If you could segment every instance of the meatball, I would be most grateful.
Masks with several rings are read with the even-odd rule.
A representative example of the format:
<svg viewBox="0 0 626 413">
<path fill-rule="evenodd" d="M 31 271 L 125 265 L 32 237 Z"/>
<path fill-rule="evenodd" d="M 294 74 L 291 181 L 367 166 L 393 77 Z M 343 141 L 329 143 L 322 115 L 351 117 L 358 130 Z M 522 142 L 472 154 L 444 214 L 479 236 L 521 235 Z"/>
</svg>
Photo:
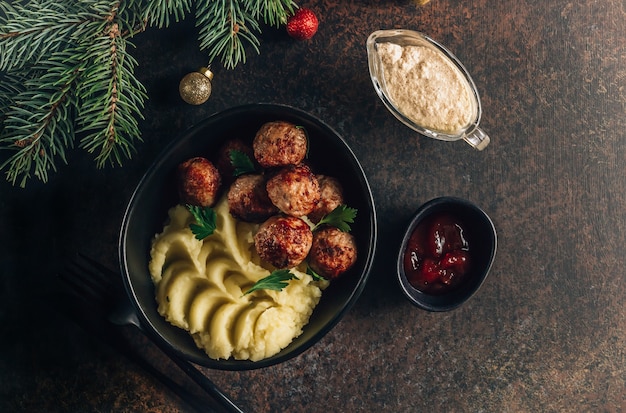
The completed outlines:
<svg viewBox="0 0 626 413">
<path fill-rule="evenodd" d="M 268 179 L 266 187 L 270 200 L 283 212 L 288 215 L 299 217 L 305 216 L 311 212 L 320 199 L 320 189 L 318 180 L 307 165 L 302 164 L 298 165 L 290 165 L 282 168 L 274 175 Z"/>
<path fill-rule="evenodd" d="M 308 259 L 309 266 L 317 273 L 327 279 L 333 279 L 345 272 L 356 262 L 357 256 L 357 249 L 354 236 L 335 227 L 326 227 L 319 230 L 315 231 L 311 248 Z"/>
<path fill-rule="evenodd" d="M 262 167 L 269 168 L 294 164 L 299 164 L 305 157 L 307 152 L 308 140 L 304 129 L 286 121 L 267 122 L 258 130 L 253 141 L 253 149 L 255 158 Z"/>
<path fill-rule="evenodd" d="M 231 161 L 231 151 L 235 150 L 240 152 L 247 156 L 254 163 L 254 156 L 252 148 L 249 144 L 246 144 L 242 139 L 236 138 L 227 140 L 218 151 L 218 156 L 216 161 L 216 165 L 223 179 L 224 183 L 232 183 L 235 179 L 235 168 Z"/>
<path fill-rule="evenodd" d="M 312 211 L 308 215 L 308 217 L 312 222 L 317 223 L 326 215 L 331 212 L 336 208 L 344 203 L 343 189 L 340 183 L 336 178 L 324 175 L 316 175 L 320 188 L 320 199 Z"/>
<path fill-rule="evenodd" d="M 311 247 L 313 236 L 311 229 L 308 224 L 299 218 L 289 216 L 275 215 L 261 224 L 254 238 L 255 247 L 258 254 L 261 259 L 277 268 L 291 268 L 296 266 L 302 262 L 307 256 Z"/>
<path fill-rule="evenodd" d="M 230 214 L 236 218 L 249 222 L 262 222 L 271 216 L 278 213 L 278 208 L 272 203 L 267 194 L 265 178 L 259 174 L 248 174 L 238 177 L 231 185 L 227 197 Z"/>
<path fill-rule="evenodd" d="M 177 172 L 178 188 L 180 196 L 182 202 L 196 206 L 209 207 L 215 203 L 221 184 L 221 177 L 219 172 L 212 162 L 202 157 L 195 157 L 189 159 L 178 165 Z"/>
</svg>

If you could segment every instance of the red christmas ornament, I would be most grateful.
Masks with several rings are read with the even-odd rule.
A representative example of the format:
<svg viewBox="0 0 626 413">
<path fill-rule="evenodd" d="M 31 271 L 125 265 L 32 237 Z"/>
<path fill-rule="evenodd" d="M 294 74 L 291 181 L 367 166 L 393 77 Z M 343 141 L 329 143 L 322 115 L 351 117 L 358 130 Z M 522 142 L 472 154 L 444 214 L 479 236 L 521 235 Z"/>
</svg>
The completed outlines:
<svg viewBox="0 0 626 413">
<path fill-rule="evenodd" d="M 299 8 L 294 15 L 289 18 L 286 27 L 287 33 L 293 38 L 299 40 L 306 40 L 312 38 L 317 31 L 319 22 L 314 12 L 307 8 Z"/>
</svg>

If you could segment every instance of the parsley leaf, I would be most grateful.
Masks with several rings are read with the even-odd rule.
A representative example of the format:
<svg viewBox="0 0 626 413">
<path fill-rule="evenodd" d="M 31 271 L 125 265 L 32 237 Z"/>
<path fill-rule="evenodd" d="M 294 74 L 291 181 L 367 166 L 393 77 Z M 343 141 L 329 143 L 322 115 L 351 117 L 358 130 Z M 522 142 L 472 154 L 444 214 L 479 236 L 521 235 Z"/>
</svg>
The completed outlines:
<svg viewBox="0 0 626 413">
<path fill-rule="evenodd" d="M 237 177 L 247 173 L 251 173 L 257 171 L 252 161 L 248 155 L 241 151 L 237 150 L 229 150 L 229 156 L 231 164 L 234 168 L 233 176 Z"/>
<path fill-rule="evenodd" d="M 307 266 L 306 273 L 311 276 L 314 280 L 322 281 L 326 281 L 326 279 L 313 270 L 308 264 Z"/>
<path fill-rule="evenodd" d="M 254 291 L 264 289 L 278 291 L 282 291 L 282 289 L 288 286 L 288 281 L 294 279 L 299 279 L 287 269 L 280 269 L 274 271 L 269 275 L 259 280 L 249 289 L 243 294 L 246 295 Z"/>
<path fill-rule="evenodd" d="M 195 219 L 197 223 L 191 223 L 189 226 L 196 239 L 201 240 L 213 234 L 216 228 L 216 214 L 213 208 L 196 206 L 187 204 L 187 207 Z"/>
<path fill-rule="evenodd" d="M 332 211 L 326 215 L 313 227 L 313 232 L 321 226 L 325 224 L 336 227 L 340 230 L 344 232 L 350 232 L 351 228 L 349 224 L 354 222 L 354 220 L 357 214 L 357 209 L 348 207 L 349 206 L 341 204 Z"/>
<path fill-rule="evenodd" d="M 306 138 L 307 147 L 306 149 L 305 158 L 309 159 L 310 141 L 310 140 L 307 129 L 303 126 L 299 125 L 295 125 L 296 129 L 298 129 L 302 130 Z"/>
</svg>

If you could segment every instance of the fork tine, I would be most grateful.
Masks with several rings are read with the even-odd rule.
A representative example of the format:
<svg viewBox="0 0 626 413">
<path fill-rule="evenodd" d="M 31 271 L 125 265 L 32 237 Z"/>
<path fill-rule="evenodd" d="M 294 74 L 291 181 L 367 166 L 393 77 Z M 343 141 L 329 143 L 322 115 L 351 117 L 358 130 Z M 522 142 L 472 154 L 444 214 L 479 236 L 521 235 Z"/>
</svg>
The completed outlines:
<svg viewBox="0 0 626 413">
<path fill-rule="evenodd" d="M 82 259 L 89 265 L 96 269 L 101 276 L 101 280 L 106 282 L 106 284 L 118 290 L 122 287 L 121 283 L 114 281 L 121 281 L 119 274 L 103 264 L 81 253 L 78 253 L 78 257 Z"/>
<path fill-rule="evenodd" d="M 78 252 L 77 257 L 78 257 L 77 262 L 86 273 L 90 274 L 91 277 L 96 277 L 98 280 L 94 280 L 94 284 L 97 284 L 101 287 L 102 291 L 117 293 L 122 290 L 121 279 L 118 274 L 104 265 L 85 255 Z"/>
<path fill-rule="evenodd" d="M 101 264 L 94 270 L 94 262 L 82 254 L 79 254 L 66 264 L 65 268 L 58 273 L 58 279 L 62 282 L 63 291 L 91 304 L 94 309 L 100 309 L 104 312 L 108 311 L 112 308 L 115 298 L 113 277 L 101 269 Z M 117 276 L 114 272 L 112 276 Z"/>
</svg>

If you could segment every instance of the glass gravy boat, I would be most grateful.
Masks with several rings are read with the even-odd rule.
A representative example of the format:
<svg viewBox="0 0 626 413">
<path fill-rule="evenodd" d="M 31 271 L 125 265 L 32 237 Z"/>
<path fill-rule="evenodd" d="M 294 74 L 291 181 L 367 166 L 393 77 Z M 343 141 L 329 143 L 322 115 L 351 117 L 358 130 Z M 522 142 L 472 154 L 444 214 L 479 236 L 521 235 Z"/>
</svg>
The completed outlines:
<svg viewBox="0 0 626 413">
<path fill-rule="evenodd" d="M 388 109 L 396 118 L 410 128 L 425 136 L 446 141 L 455 141 L 463 139 L 473 147 L 479 150 L 484 149 L 490 142 L 489 136 L 478 126 L 481 118 L 482 111 L 479 94 L 473 81 L 467 70 L 455 56 L 446 48 L 424 34 L 409 30 L 398 29 L 396 30 L 379 30 L 372 33 L 368 38 L 366 43 L 370 76 L 377 94 Z M 393 99 L 390 93 L 390 86 L 384 64 L 379 51 L 381 44 L 390 43 L 404 48 L 408 46 L 422 47 L 431 51 L 430 55 L 435 57 L 450 73 L 454 73 L 454 81 L 462 85 L 468 96 L 469 104 L 467 116 L 469 120 L 465 122 L 462 127 L 451 130 L 435 127 L 408 115 L 409 111 Z M 414 83 L 404 87 L 405 93 L 421 93 L 413 90 L 420 90 L 418 83 L 422 79 L 417 79 Z M 427 95 L 425 100 L 432 98 L 438 99 L 438 92 L 431 95 Z M 455 99 L 452 95 L 450 99 Z"/>
</svg>

